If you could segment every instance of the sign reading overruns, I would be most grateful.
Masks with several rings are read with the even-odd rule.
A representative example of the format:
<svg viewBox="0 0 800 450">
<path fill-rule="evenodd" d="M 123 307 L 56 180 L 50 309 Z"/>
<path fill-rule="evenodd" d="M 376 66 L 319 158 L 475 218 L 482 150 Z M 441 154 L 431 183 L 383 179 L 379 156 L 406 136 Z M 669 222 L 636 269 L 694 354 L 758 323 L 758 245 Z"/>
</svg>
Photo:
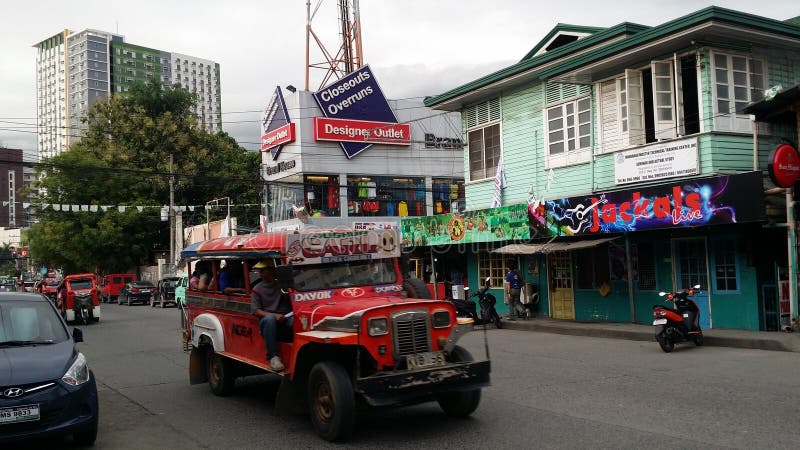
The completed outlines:
<svg viewBox="0 0 800 450">
<path fill-rule="evenodd" d="M 279 85 L 275 91 L 269 104 L 262 117 L 261 134 L 261 151 L 270 151 L 273 160 L 277 159 L 284 144 L 295 141 L 295 125 L 291 123 L 282 93 Z"/>
<path fill-rule="evenodd" d="M 392 141 L 405 141 L 410 140 L 410 136 L 400 136 L 400 131 L 406 131 L 387 127 L 398 123 L 397 119 L 375 78 L 369 66 L 365 65 L 313 94 L 316 101 L 326 118 L 331 119 L 342 119 L 357 120 L 383 123 L 373 128 L 383 128 Z M 329 131 L 334 135 L 341 135 L 351 138 L 339 140 L 340 144 L 347 158 L 351 158 L 372 145 L 369 138 L 361 139 L 361 142 L 346 142 L 358 136 L 364 136 L 363 130 L 354 129 L 352 123 L 342 124 L 327 122 Z M 315 125 L 315 136 L 325 134 L 318 131 Z"/>
</svg>

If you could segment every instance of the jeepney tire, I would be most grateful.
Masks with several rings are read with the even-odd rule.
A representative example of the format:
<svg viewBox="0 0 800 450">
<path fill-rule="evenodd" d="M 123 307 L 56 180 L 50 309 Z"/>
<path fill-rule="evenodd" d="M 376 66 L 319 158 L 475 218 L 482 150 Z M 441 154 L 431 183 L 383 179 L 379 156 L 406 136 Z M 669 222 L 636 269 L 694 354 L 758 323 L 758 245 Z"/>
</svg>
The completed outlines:
<svg viewBox="0 0 800 450">
<path fill-rule="evenodd" d="M 408 298 L 427 299 L 431 299 L 430 291 L 428 289 L 425 283 L 421 279 L 415 278 L 407 278 L 404 283 L 404 288 L 407 293 Z"/>
<path fill-rule="evenodd" d="M 314 365 L 309 375 L 308 382 L 308 403 L 312 423 L 319 436 L 328 441 L 343 441 L 350 437 L 354 430 L 355 424 L 355 398 L 352 384 L 346 371 L 340 364 L 330 361 L 323 361 Z"/>
<path fill-rule="evenodd" d="M 210 347 L 206 356 L 206 364 L 209 387 L 214 394 L 218 396 L 226 396 L 232 393 L 235 385 L 235 370 L 231 361 L 224 357 L 214 352 Z"/>
<path fill-rule="evenodd" d="M 467 417 L 477 409 L 481 399 L 481 389 L 477 389 L 470 391 L 462 391 L 445 393 L 437 396 L 437 400 L 441 408 L 448 416 L 462 418 Z M 474 361 L 472 355 L 463 347 L 456 345 L 449 354 L 451 362 L 465 362 Z"/>
</svg>

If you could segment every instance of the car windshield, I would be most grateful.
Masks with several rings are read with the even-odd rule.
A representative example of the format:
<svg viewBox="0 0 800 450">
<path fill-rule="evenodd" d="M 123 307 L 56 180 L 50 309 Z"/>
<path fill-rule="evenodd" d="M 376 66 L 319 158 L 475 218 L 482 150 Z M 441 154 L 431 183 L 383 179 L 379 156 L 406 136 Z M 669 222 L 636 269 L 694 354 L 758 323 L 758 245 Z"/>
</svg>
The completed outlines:
<svg viewBox="0 0 800 450">
<path fill-rule="evenodd" d="M 37 301 L 30 301 L 12 300 L 0 302 L 0 347 L 4 345 L 22 345 L 40 343 L 55 343 L 67 340 L 69 336 L 49 302 Z"/>
<path fill-rule="evenodd" d="M 45 283 L 45 285 L 50 286 L 56 286 L 60 283 L 59 282 L 58 280 L 46 280 Z"/>
<path fill-rule="evenodd" d="M 92 280 L 88 279 L 78 279 L 74 280 L 70 280 L 69 285 L 72 290 L 91 289 L 93 286 Z"/>
<path fill-rule="evenodd" d="M 301 266 L 294 272 L 294 288 L 303 291 L 338 288 L 356 286 L 387 284 L 396 282 L 396 275 L 392 258 L 367 261 L 359 261 Z"/>
</svg>

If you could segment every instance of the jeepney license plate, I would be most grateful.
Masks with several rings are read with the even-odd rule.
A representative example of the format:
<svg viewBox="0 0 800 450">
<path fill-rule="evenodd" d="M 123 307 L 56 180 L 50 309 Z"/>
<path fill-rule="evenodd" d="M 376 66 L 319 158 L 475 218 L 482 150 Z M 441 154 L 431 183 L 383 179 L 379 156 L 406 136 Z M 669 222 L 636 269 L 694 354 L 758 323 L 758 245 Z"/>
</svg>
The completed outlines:
<svg viewBox="0 0 800 450">
<path fill-rule="evenodd" d="M 0 424 L 40 420 L 39 404 L 36 405 L 27 405 L 0 409 Z"/>
<path fill-rule="evenodd" d="M 440 366 L 444 366 L 446 363 L 443 350 L 436 352 L 428 352 L 411 355 L 406 355 L 407 362 L 407 366 L 409 370 L 421 369 Z"/>
<path fill-rule="evenodd" d="M 653 325 L 663 325 L 667 323 L 667 319 L 657 319 L 653 321 Z"/>
</svg>

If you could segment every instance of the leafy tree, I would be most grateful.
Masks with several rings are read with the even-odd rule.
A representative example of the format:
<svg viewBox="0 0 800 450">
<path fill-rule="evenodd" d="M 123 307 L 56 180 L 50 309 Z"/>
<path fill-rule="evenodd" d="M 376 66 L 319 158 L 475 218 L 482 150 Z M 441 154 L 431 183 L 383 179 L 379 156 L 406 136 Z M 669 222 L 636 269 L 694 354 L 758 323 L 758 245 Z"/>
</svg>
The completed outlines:
<svg viewBox="0 0 800 450">
<path fill-rule="evenodd" d="M 50 265 L 61 266 L 68 272 L 85 271 L 123 271 L 147 261 L 153 251 L 169 249 L 169 224 L 160 221 L 159 205 L 169 205 L 170 155 L 173 159 L 172 172 L 175 177 L 175 205 L 201 205 L 214 198 L 231 197 L 235 203 L 258 203 L 260 189 L 259 176 L 260 154 L 244 150 L 227 133 L 209 134 L 200 126 L 194 114 L 195 96 L 180 87 L 164 87 L 159 84 L 141 84 L 132 87 L 128 94 L 95 103 L 83 120 L 89 129 L 70 150 L 45 161 L 38 168 L 39 181 L 36 186 L 39 222 L 29 232 L 31 257 Z M 155 206 L 139 212 L 135 207 L 121 211 L 116 208 L 94 212 L 55 211 L 51 205 L 133 205 Z M 205 221 L 205 215 L 184 218 L 185 225 Z"/>
</svg>

